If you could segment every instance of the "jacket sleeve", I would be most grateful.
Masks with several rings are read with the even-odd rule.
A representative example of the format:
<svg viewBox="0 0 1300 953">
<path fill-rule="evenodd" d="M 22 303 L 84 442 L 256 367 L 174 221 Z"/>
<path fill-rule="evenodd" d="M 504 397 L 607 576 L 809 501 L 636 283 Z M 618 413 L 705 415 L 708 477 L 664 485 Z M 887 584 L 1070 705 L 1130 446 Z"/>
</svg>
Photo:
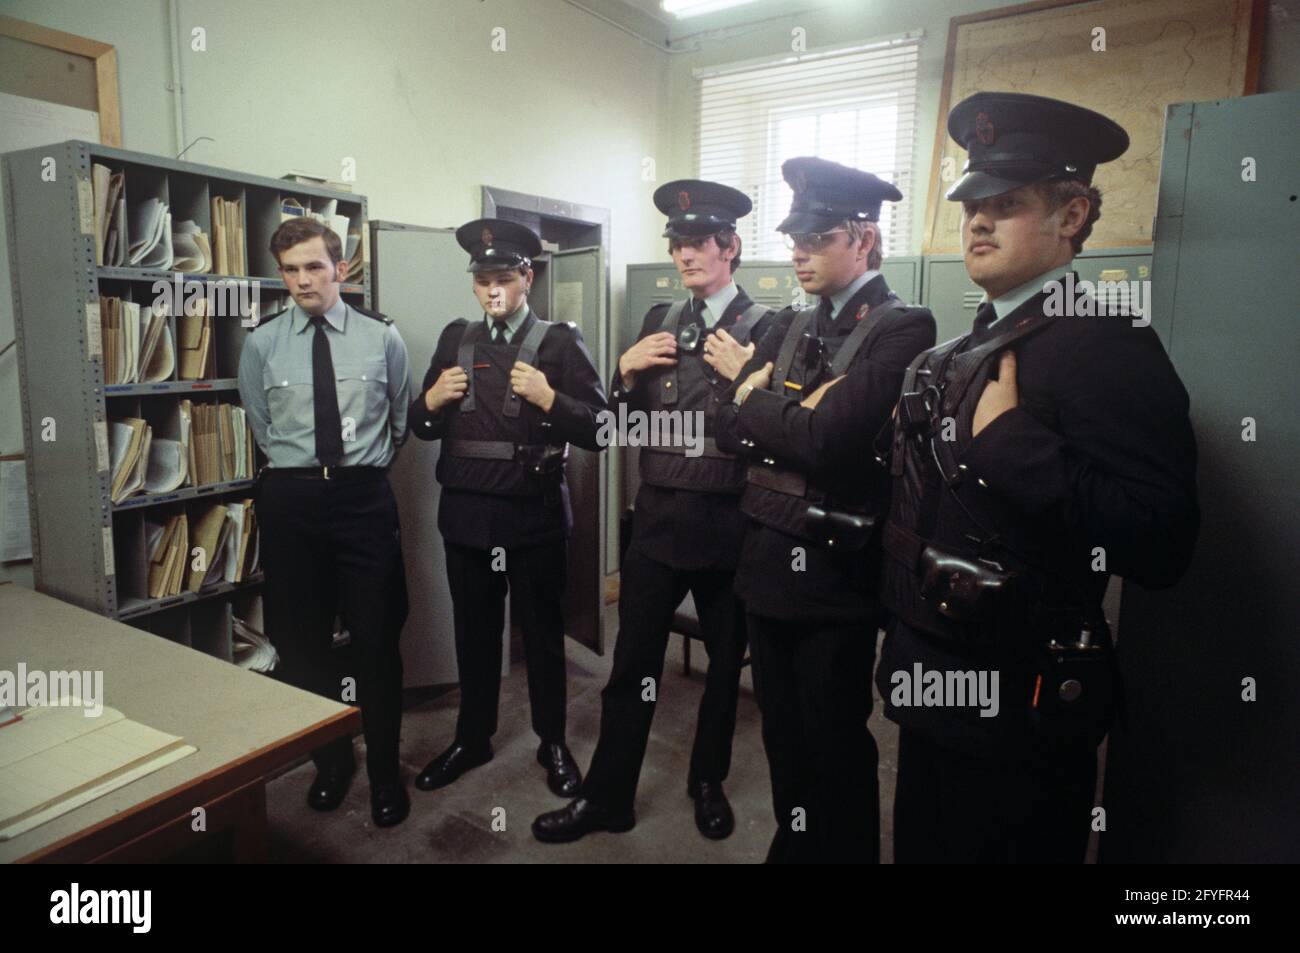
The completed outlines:
<svg viewBox="0 0 1300 953">
<path fill-rule="evenodd" d="M 753 391 L 738 412 L 737 432 L 753 442 L 756 450 L 764 451 L 805 472 L 816 472 L 842 465 L 855 465 L 870 453 L 874 439 L 890 416 L 900 392 L 906 368 L 917 355 L 935 344 L 936 324 L 929 310 L 916 308 L 889 317 L 887 325 L 879 329 L 868 353 L 858 357 L 840 382 L 829 389 L 815 409 L 803 408 L 798 400 L 766 391 Z"/>
<path fill-rule="evenodd" d="M 1070 364 L 1057 375 L 1059 433 L 1041 422 L 1021 405 L 997 417 L 969 443 L 962 461 L 994 491 L 1009 500 L 1028 517 L 1056 527 L 1086 549 L 1103 547 L 1109 571 L 1153 589 L 1173 585 L 1187 568 L 1200 523 L 1195 477 L 1196 450 L 1185 390 L 1154 331 L 1117 321 L 1077 341 Z"/>
<path fill-rule="evenodd" d="M 463 320 L 453 322 L 443 331 L 417 397 L 410 405 L 407 416 L 410 433 L 420 439 L 435 440 L 443 438 L 446 434 L 450 418 L 447 406 L 434 413 L 429 411 L 425 402 L 425 395 L 435 383 L 443 370 L 455 363 L 455 342 L 459 341 L 461 328 L 467 323 Z"/>
<path fill-rule="evenodd" d="M 549 412 L 545 415 L 544 426 L 550 427 L 558 438 L 588 450 L 596 451 L 603 449 L 597 441 L 600 412 L 607 409 L 606 395 L 593 361 L 586 347 L 580 330 L 575 325 L 561 324 L 556 329 L 569 337 L 563 343 L 562 368 L 561 381 L 550 383 L 555 392 L 555 400 Z"/>
<path fill-rule="evenodd" d="M 610 384 L 608 405 L 612 410 L 620 404 L 626 404 L 629 410 L 646 410 L 646 391 L 643 385 L 646 372 L 642 372 L 634 381 L 632 388 L 624 388 L 616 360 Z M 652 307 L 646 314 L 634 344 L 659 330 L 669 306 L 665 304 L 659 304 Z"/>
<path fill-rule="evenodd" d="M 766 331 L 758 341 L 754 355 L 742 368 L 735 379 L 718 398 L 720 403 L 715 416 L 715 438 L 720 448 L 727 452 L 736 454 L 753 455 L 755 451 L 747 436 L 739 432 L 737 416 L 739 408 L 734 404 L 734 397 L 738 389 L 753 372 L 759 370 L 769 361 L 775 362 L 795 312 L 788 308 L 770 321 Z M 746 403 L 763 392 L 756 390 L 750 393 Z"/>
</svg>

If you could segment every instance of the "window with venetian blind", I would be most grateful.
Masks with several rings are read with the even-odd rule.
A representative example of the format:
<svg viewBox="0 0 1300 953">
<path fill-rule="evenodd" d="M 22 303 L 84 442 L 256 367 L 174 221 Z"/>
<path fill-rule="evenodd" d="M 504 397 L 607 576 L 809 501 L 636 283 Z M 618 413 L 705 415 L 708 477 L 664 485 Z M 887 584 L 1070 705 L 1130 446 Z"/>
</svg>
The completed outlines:
<svg viewBox="0 0 1300 953">
<path fill-rule="evenodd" d="M 781 176 L 781 163 L 794 156 L 813 155 L 868 171 L 895 184 L 905 196 L 901 203 L 884 203 L 880 221 L 885 255 L 906 254 L 911 245 L 912 169 L 916 121 L 917 61 L 920 33 L 912 33 L 841 49 L 797 54 L 766 61 L 696 70 L 700 100 L 697 139 L 698 177 L 734 186 L 751 197 L 755 210 L 738 224 L 748 260 L 784 259 L 789 254 L 776 227 L 788 212 L 792 192 Z"/>
</svg>

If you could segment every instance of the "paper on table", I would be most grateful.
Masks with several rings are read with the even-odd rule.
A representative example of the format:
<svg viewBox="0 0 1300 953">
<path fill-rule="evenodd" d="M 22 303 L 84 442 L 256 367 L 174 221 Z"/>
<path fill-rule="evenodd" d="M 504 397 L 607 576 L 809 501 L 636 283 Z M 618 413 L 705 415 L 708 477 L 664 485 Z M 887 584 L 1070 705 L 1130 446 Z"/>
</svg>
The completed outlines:
<svg viewBox="0 0 1300 953">
<path fill-rule="evenodd" d="M 0 840 L 7 840 L 197 751 L 182 739 L 127 719 L 120 711 L 105 707 L 98 718 L 87 718 L 79 699 L 69 699 L 67 705 L 25 709 L 20 720 L 0 728 Z"/>
</svg>

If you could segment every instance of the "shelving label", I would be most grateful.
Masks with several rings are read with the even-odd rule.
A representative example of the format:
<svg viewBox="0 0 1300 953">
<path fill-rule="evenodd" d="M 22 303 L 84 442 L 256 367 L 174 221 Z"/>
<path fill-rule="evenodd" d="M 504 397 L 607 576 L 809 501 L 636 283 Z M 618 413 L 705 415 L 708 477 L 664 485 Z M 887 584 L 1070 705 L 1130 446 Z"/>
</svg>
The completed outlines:
<svg viewBox="0 0 1300 953">
<path fill-rule="evenodd" d="M 87 359 L 91 361 L 102 361 L 102 339 L 100 309 L 98 299 L 92 301 L 88 301 L 85 306 L 86 314 L 86 337 Z"/>
<path fill-rule="evenodd" d="M 97 472 L 103 472 L 109 470 L 109 450 L 106 425 L 105 421 L 95 421 L 93 427 L 97 464 Z"/>
<path fill-rule="evenodd" d="M 104 573 L 107 578 L 115 575 L 115 565 L 113 547 L 113 540 L 111 527 L 106 526 L 102 528 L 102 543 L 104 558 Z"/>
<path fill-rule="evenodd" d="M 95 235 L 94 200 L 92 185 L 89 179 L 83 178 L 77 178 L 77 184 L 80 232 L 85 235 Z"/>
</svg>

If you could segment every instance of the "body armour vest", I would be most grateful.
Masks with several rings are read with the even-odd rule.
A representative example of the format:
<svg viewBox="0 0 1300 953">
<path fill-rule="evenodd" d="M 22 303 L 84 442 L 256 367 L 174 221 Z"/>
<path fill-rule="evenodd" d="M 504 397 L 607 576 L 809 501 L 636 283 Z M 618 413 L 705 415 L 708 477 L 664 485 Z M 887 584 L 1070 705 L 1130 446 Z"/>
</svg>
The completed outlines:
<svg viewBox="0 0 1300 953">
<path fill-rule="evenodd" d="M 521 345 L 489 343 L 483 322 L 468 323 L 459 342 L 457 364 L 466 371 L 469 385 L 463 398 L 449 411 L 453 414 L 437 465 L 437 478 L 444 487 L 505 496 L 542 496 L 547 482 L 525 462 L 529 451 L 545 447 L 536 413 L 510 389 L 510 371 L 517 360 L 534 366 L 542 339 L 553 324 L 535 318 Z"/>
<path fill-rule="evenodd" d="M 745 463 L 743 459 L 720 450 L 715 441 L 714 421 L 717 406 L 716 391 L 710 380 L 712 369 L 704 362 L 702 346 L 690 352 L 679 351 L 677 365 L 661 369 L 647 381 L 647 409 L 651 414 L 651 427 L 657 434 L 674 434 L 673 446 L 642 446 L 639 454 L 641 478 L 647 483 L 656 487 L 738 495 L 744 486 Z M 743 346 L 748 344 L 754 327 L 769 310 L 763 306 L 753 303 L 727 331 Z M 676 337 L 681 317 L 687 302 L 680 301 L 670 307 L 660 328 Z M 689 447 L 682 439 L 684 427 L 689 427 L 695 448 Z M 696 421 L 703 422 L 702 441 Z M 688 456 L 696 449 L 703 449 L 699 456 Z"/>
<path fill-rule="evenodd" d="M 940 611 L 940 605 L 923 597 L 923 552 L 942 534 L 942 548 L 978 567 L 987 558 L 1003 569 L 1022 573 L 1029 568 L 1017 555 L 996 544 L 996 536 L 963 506 L 946 508 L 942 533 L 935 532 L 941 506 L 967 474 L 957 460 L 971 438 L 974 413 L 985 385 L 996 368 L 996 356 L 1011 344 L 1047 326 L 1052 319 L 1041 315 L 1030 316 L 972 348 L 970 333 L 919 354 L 906 372 L 889 450 L 892 485 L 890 510 L 882 536 L 887 556 L 880 601 L 907 624 L 934 637 L 962 642 L 994 641 L 1017 621 L 1006 617 L 990 618 L 979 623 L 961 623 Z"/>
<path fill-rule="evenodd" d="M 813 506 L 865 516 L 875 516 L 865 492 L 868 481 L 862 480 L 864 492 L 861 498 L 832 496 L 815 475 L 783 467 L 772 457 L 749 459 L 741 503 L 741 511 L 759 523 L 793 536 L 821 545 L 823 541 L 809 534 L 807 527 L 808 510 Z M 776 393 L 792 397 L 809 394 L 824 382 L 845 374 L 885 314 L 907 306 L 891 294 L 890 298 L 878 305 L 845 336 L 821 339 L 815 334 L 816 309 L 808 308 L 798 312 L 788 329 L 777 356 L 769 389 Z"/>
</svg>

